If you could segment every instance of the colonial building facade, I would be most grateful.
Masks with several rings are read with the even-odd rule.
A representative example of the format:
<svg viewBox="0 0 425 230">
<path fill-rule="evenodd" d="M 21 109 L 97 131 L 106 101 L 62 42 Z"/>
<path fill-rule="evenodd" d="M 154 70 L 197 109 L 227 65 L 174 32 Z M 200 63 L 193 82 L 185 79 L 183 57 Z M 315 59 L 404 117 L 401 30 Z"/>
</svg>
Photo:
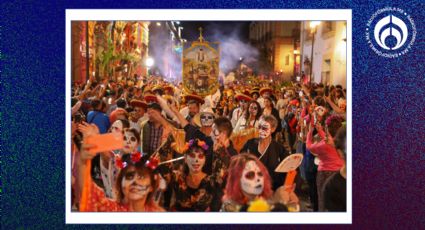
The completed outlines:
<svg viewBox="0 0 425 230">
<path fill-rule="evenodd" d="M 270 73 L 272 72 L 278 75 L 283 80 L 291 80 L 300 70 L 300 51 L 299 47 L 300 45 L 299 41 L 300 37 L 300 22 L 295 22 L 287 21 L 283 22 L 273 21 L 259 21 L 250 23 L 250 30 L 249 35 L 251 44 L 258 49 L 260 54 L 259 61 L 259 67 L 258 71 L 264 73 Z"/>
<path fill-rule="evenodd" d="M 337 85 L 339 84 L 345 87 L 347 74 L 346 73 L 346 67 L 347 63 L 346 54 L 346 23 L 343 21 L 325 21 L 317 22 L 316 27 L 311 28 L 311 22 L 305 21 L 301 23 L 302 31 L 300 41 L 301 39 L 301 53 L 302 65 L 301 69 L 312 82 L 327 84 Z M 314 34 L 314 46 L 313 43 L 313 32 Z"/>
</svg>

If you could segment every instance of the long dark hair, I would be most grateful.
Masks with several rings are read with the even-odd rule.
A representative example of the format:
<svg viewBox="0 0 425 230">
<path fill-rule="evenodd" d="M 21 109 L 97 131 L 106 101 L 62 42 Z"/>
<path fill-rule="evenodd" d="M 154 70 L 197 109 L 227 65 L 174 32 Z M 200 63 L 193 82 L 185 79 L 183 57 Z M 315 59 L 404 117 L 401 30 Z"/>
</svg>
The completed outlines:
<svg viewBox="0 0 425 230">
<path fill-rule="evenodd" d="M 205 163 L 201 170 L 202 172 L 206 173 L 205 168 L 206 163 L 207 165 L 207 150 L 204 149 L 200 146 L 197 144 L 202 140 L 197 139 L 193 139 L 193 143 L 189 148 L 184 154 L 185 154 L 185 156 L 190 153 L 194 151 L 199 151 L 203 152 L 205 159 Z M 184 175 L 189 175 L 190 170 L 189 169 L 188 164 L 187 166 L 186 161 L 183 166 L 183 171 Z M 191 139 L 190 141 L 192 141 Z"/>
<path fill-rule="evenodd" d="M 271 105 L 272 111 L 274 108 L 274 106 L 273 101 L 271 97 L 265 97 L 264 100 L 269 100 Z M 264 104 L 265 106 L 265 101 Z"/>
<path fill-rule="evenodd" d="M 248 105 L 248 112 L 246 113 L 245 114 L 245 118 L 247 122 L 249 118 L 250 117 L 249 112 L 249 108 L 251 104 L 256 104 L 258 109 L 257 113 L 255 117 L 255 120 L 259 120 L 260 116 L 261 118 L 262 113 L 262 109 L 260 105 L 256 100 L 253 100 L 249 102 Z"/>
</svg>

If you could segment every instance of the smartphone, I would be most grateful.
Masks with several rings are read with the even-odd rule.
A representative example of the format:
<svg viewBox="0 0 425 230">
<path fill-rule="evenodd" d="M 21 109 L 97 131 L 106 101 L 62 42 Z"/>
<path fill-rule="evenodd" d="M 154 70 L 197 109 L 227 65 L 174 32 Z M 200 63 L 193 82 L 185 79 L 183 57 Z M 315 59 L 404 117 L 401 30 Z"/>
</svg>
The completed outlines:
<svg viewBox="0 0 425 230">
<path fill-rule="evenodd" d="M 317 123 L 317 119 L 318 121 L 317 116 L 317 115 L 318 114 L 314 113 L 314 125 L 318 124 Z"/>
<path fill-rule="evenodd" d="M 120 149 L 124 147 L 123 137 L 122 133 L 110 133 L 106 134 L 100 134 L 91 136 L 87 138 L 86 142 L 89 144 L 95 145 L 96 147 L 91 149 L 90 152 L 95 153 L 108 151 Z"/>
<path fill-rule="evenodd" d="M 326 97 L 330 96 L 329 95 L 329 86 L 325 86 L 325 92 L 324 92 Z"/>
</svg>

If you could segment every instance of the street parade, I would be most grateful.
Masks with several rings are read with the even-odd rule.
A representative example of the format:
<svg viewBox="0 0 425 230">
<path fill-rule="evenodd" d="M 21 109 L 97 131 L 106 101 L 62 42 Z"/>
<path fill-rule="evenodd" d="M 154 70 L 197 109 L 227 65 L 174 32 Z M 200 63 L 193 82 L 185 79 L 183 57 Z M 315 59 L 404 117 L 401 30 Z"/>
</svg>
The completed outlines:
<svg viewBox="0 0 425 230">
<path fill-rule="evenodd" d="M 71 139 L 71 192 L 73 212 L 346 212 L 346 109 L 347 105 L 345 45 L 345 22 L 266 22 L 193 22 L 163 21 L 159 22 L 123 21 L 81 21 L 72 23 Z"/>
</svg>

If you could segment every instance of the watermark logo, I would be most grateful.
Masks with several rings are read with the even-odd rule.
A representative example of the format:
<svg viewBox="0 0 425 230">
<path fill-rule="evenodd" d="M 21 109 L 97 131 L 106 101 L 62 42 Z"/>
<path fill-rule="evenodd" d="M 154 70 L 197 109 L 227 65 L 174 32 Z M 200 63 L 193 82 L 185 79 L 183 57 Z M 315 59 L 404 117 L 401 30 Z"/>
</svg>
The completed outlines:
<svg viewBox="0 0 425 230">
<path fill-rule="evenodd" d="M 389 58 L 396 58 L 407 53 L 411 48 L 416 38 L 416 27 L 413 19 L 403 10 L 399 8 L 386 7 L 375 12 L 369 20 L 367 24 L 366 33 L 366 39 L 370 48 L 378 55 Z"/>
</svg>

